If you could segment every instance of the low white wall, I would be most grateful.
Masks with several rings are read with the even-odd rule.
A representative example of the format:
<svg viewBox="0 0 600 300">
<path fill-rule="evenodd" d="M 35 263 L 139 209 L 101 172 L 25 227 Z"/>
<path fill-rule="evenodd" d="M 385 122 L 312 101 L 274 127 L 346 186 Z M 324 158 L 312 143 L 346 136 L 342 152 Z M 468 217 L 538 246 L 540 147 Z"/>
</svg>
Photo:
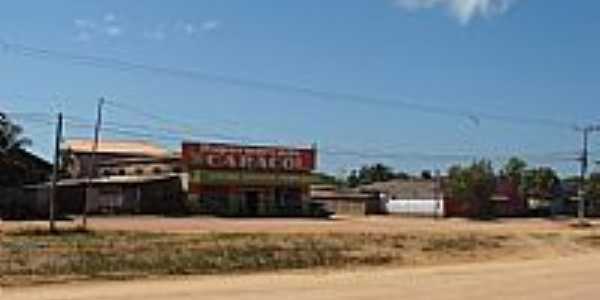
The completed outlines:
<svg viewBox="0 0 600 300">
<path fill-rule="evenodd" d="M 386 202 L 385 207 L 386 213 L 393 214 L 413 215 L 418 216 L 444 216 L 444 206 L 442 200 L 434 199 L 390 199 Z"/>
</svg>

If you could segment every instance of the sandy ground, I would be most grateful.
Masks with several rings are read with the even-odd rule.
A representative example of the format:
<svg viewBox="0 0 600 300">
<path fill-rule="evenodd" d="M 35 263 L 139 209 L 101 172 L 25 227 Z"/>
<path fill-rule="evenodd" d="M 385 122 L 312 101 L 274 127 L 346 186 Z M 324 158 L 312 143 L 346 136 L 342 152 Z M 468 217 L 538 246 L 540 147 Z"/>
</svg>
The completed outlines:
<svg viewBox="0 0 600 300">
<path fill-rule="evenodd" d="M 170 218 L 147 216 L 136 216 L 134 217 L 97 217 L 89 219 L 89 227 L 95 230 L 122 230 L 189 233 L 190 232 L 283 232 L 287 233 L 310 232 L 386 232 L 390 233 L 425 231 L 447 232 L 468 231 L 519 232 L 573 230 L 569 226 L 571 220 L 554 221 L 543 219 L 504 219 L 491 222 L 477 222 L 460 219 L 446 219 L 408 218 L 383 216 L 363 217 L 342 217 L 331 220 L 299 219 L 227 219 L 208 217 Z M 38 227 L 47 228 L 47 222 L 18 222 L 4 221 L 0 228 L 4 231 L 13 230 L 26 227 Z M 73 227 L 81 223 L 80 219 L 73 222 L 59 222 L 60 228 Z"/>
<path fill-rule="evenodd" d="M 596 283 L 600 275 L 600 255 L 548 260 L 477 264 L 413 269 L 359 269 L 355 271 L 305 272 L 295 272 L 271 274 L 202 277 L 191 277 L 176 279 L 135 281 L 131 282 L 82 283 L 66 285 L 57 285 L 34 288 L 6 289 L 0 295 L 0 299 L 23 300 L 31 299 L 40 300 L 147 300 L 170 299 L 174 300 L 207 299 L 235 300 L 248 299 L 277 300 L 282 299 L 424 299 L 481 299 L 494 300 L 499 299 L 559 300 L 563 299 L 596 300 L 600 292 L 600 286 Z"/>
</svg>

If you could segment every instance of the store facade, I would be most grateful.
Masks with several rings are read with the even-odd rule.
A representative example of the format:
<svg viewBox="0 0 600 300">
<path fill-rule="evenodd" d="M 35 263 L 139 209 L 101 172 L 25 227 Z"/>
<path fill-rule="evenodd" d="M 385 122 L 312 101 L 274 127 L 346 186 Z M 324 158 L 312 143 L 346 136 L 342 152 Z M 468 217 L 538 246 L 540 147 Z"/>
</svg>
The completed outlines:
<svg viewBox="0 0 600 300">
<path fill-rule="evenodd" d="M 182 156 L 183 162 L 189 174 L 189 192 L 192 198 L 200 204 L 206 212 L 220 215 L 237 216 L 290 216 L 301 215 L 310 201 L 310 184 L 314 181 L 312 173 L 316 166 L 316 147 L 306 148 L 299 148 L 264 146 L 254 146 L 214 143 L 183 143 L 182 150 Z"/>
</svg>

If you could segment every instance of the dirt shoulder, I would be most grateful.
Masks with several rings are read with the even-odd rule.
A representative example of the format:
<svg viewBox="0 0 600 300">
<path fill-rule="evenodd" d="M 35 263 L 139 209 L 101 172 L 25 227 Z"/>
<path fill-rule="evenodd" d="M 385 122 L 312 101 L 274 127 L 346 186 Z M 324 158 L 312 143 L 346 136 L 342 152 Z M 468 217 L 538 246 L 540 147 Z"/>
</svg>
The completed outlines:
<svg viewBox="0 0 600 300">
<path fill-rule="evenodd" d="M 226 276 L 196 276 L 122 282 L 96 282 L 28 288 L 0 290 L 0 297 L 13 300 L 45 300 L 56 299 L 89 300 L 111 299 L 116 300 L 141 300 L 170 299 L 176 300 L 199 299 L 239 300 L 248 299 L 292 299 L 314 300 L 321 299 L 413 299 L 442 299 L 446 300 L 479 299 L 497 300 L 510 299 L 521 299 L 534 300 L 541 299 L 568 300 L 572 299 L 595 300 L 600 292 L 597 279 L 600 274 L 600 255 L 585 255 L 567 258 L 528 261 L 483 263 L 462 265 L 425 267 L 416 269 L 396 268 L 375 268 L 335 271 L 309 271 Z"/>
<path fill-rule="evenodd" d="M 574 220 L 524 219 L 500 219 L 488 222 L 480 222 L 462 219 L 453 219 L 409 218 L 389 216 L 356 217 L 346 216 L 338 217 L 332 220 L 308 219 L 281 219 L 225 218 L 203 217 L 169 218 L 157 216 L 122 216 L 120 217 L 95 217 L 89 218 L 90 229 L 97 231 L 125 231 L 148 232 L 193 233 L 208 233 L 212 232 L 221 233 L 362 233 L 367 232 L 379 233 L 430 232 L 485 231 L 515 233 L 521 232 L 572 231 L 569 225 Z M 5 232 L 28 228 L 48 228 L 47 222 L 22 222 L 4 221 L 0 227 Z M 61 228 L 73 228 L 80 224 L 82 220 L 76 219 L 72 222 L 58 222 Z"/>
</svg>

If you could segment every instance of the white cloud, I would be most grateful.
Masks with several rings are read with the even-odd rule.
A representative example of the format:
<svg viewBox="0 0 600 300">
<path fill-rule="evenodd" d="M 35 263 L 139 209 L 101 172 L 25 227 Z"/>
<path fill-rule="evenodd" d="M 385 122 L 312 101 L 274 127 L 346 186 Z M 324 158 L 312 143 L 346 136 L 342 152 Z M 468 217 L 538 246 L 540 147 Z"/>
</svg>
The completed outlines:
<svg viewBox="0 0 600 300">
<path fill-rule="evenodd" d="M 456 17 L 461 24 L 466 25 L 475 17 L 489 17 L 505 13 L 517 0 L 395 0 L 394 4 L 410 11 L 415 11 L 423 9 L 429 9 L 439 7 L 445 7 L 452 15 Z"/>
<path fill-rule="evenodd" d="M 163 24 L 158 25 L 154 30 L 144 32 L 143 37 L 150 40 L 162 41 L 163 40 L 167 37 L 165 29 L 166 26 Z"/>
<path fill-rule="evenodd" d="M 89 42 L 91 39 L 92 38 L 90 33 L 89 33 L 85 31 L 81 31 L 83 32 L 79 32 L 76 38 L 77 41 L 82 42 Z"/>
<path fill-rule="evenodd" d="M 121 27 L 117 26 L 109 26 L 105 28 L 105 33 L 110 37 L 117 37 L 121 35 L 122 35 L 123 31 Z"/>
<path fill-rule="evenodd" d="M 117 18 L 115 14 L 113 13 L 106 13 L 103 18 L 104 22 L 108 23 L 112 23 L 116 21 Z"/>
<path fill-rule="evenodd" d="M 183 28 L 185 32 L 189 35 L 192 35 L 196 33 L 196 29 L 194 25 L 187 23 L 189 24 L 185 24 Z"/>
<path fill-rule="evenodd" d="M 85 42 L 100 38 L 115 38 L 123 36 L 127 33 L 129 35 L 137 35 L 149 40 L 160 41 L 164 40 L 170 37 L 183 36 L 192 37 L 199 36 L 200 34 L 214 31 L 221 27 L 222 23 L 218 20 L 212 19 L 208 19 L 202 22 L 196 23 L 183 20 L 172 22 L 161 23 L 149 30 L 133 31 L 126 30 L 135 28 L 128 28 L 123 25 L 123 20 L 111 11 L 95 18 L 78 18 L 73 21 L 76 31 L 76 41 Z"/>
<path fill-rule="evenodd" d="M 214 20 L 208 20 L 210 21 L 206 21 L 201 24 L 201 29 L 204 31 L 213 31 L 219 28 L 221 25 L 220 21 Z"/>
<path fill-rule="evenodd" d="M 197 24 L 190 22 L 181 20 L 173 23 L 164 23 L 160 24 L 153 29 L 144 32 L 143 37 L 150 40 L 161 41 L 171 36 L 179 36 L 183 35 L 193 37 L 191 36 L 196 36 L 203 32 L 208 32 L 213 31 L 217 29 L 221 26 L 221 22 L 216 20 L 208 20 L 201 23 Z"/>
<path fill-rule="evenodd" d="M 98 21 L 93 19 L 81 18 L 75 19 L 73 22 L 76 29 L 77 36 L 76 37 L 77 40 L 83 42 L 88 42 L 94 38 L 99 37 L 115 38 L 124 35 L 124 28 L 118 24 L 116 15 L 113 13 L 107 13 Z"/>
<path fill-rule="evenodd" d="M 86 19 L 75 19 L 74 22 L 74 24 L 77 28 L 82 29 L 94 29 L 97 27 L 95 23 L 93 21 Z"/>
</svg>

